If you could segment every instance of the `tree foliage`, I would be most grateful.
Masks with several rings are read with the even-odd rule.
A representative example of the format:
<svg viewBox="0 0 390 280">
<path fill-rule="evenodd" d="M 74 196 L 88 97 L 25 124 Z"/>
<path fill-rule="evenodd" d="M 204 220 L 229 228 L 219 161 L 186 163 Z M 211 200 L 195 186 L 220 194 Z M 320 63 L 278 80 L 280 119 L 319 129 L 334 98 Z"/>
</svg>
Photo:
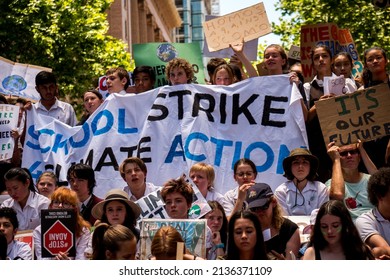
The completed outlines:
<svg viewBox="0 0 390 280">
<path fill-rule="evenodd" d="M 362 57 L 364 50 L 372 46 L 379 46 L 385 49 L 390 56 L 390 37 L 389 33 L 390 27 L 390 8 L 378 8 L 373 5 L 371 0 L 280 0 L 275 9 L 282 11 L 282 17 L 279 25 L 273 24 L 273 32 L 281 36 L 282 43 L 288 46 L 295 45 L 300 45 L 300 29 L 301 25 L 333 22 L 340 28 L 346 28 L 350 30 L 360 55 Z"/>
<path fill-rule="evenodd" d="M 126 45 L 121 41 L 107 35 L 108 25 L 106 17 L 106 11 L 114 0 L 1 0 L 0 5 L 1 16 L 0 21 L 0 55 L 8 59 L 22 63 L 31 64 L 52 68 L 58 79 L 62 97 L 66 96 L 66 100 L 78 105 L 80 110 L 82 103 L 77 101 L 86 89 L 96 84 L 96 78 L 104 74 L 106 69 L 115 66 L 122 66 L 130 70 L 132 66 L 130 55 L 126 50 Z"/>
</svg>

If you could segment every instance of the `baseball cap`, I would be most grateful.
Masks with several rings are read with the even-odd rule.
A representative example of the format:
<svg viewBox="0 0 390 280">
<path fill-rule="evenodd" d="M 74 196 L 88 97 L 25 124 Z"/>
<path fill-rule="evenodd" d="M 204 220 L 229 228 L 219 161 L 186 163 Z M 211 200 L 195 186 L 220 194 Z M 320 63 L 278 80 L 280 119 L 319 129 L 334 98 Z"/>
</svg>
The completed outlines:
<svg viewBox="0 0 390 280">
<path fill-rule="evenodd" d="M 249 209 L 252 208 L 261 207 L 268 203 L 269 199 L 273 194 L 271 187 L 268 184 L 264 183 L 256 183 L 256 184 L 249 188 L 247 192 L 246 202 Z"/>
</svg>

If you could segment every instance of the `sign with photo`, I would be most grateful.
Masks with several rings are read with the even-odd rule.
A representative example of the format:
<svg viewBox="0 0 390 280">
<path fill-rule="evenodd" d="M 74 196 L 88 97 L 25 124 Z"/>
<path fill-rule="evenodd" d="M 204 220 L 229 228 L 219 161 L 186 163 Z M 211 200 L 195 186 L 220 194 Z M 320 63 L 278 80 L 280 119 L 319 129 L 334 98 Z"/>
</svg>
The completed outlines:
<svg viewBox="0 0 390 280">
<path fill-rule="evenodd" d="M 185 243 L 185 247 L 193 254 L 202 258 L 206 259 L 206 219 L 186 219 L 182 220 L 178 219 L 143 219 L 141 223 L 141 230 L 140 234 L 141 236 L 141 254 L 140 258 L 143 260 L 149 259 L 152 257 L 151 250 L 151 246 L 153 238 L 158 229 L 159 229 L 163 226 L 171 226 L 175 228 L 181 235 Z"/>
</svg>

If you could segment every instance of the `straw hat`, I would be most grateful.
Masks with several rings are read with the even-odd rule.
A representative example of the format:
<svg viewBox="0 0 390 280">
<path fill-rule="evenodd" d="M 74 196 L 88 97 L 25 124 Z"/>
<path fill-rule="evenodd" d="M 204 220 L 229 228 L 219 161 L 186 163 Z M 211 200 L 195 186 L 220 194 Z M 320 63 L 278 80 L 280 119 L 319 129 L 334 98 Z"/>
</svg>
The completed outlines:
<svg viewBox="0 0 390 280">
<path fill-rule="evenodd" d="M 117 189 L 113 189 L 107 192 L 104 200 L 96 204 L 92 209 L 92 214 L 95 219 L 101 220 L 103 213 L 104 205 L 110 201 L 122 201 L 129 205 L 133 212 L 136 220 L 138 218 L 141 212 L 141 208 L 136 204 L 132 201 L 129 200 L 129 196 L 128 195 L 125 191 Z"/>
<path fill-rule="evenodd" d="M 297 156 L 301 156 L 309 160 L 310 164 L 310 170 L 309 177 L 311 173 L 314 176 L 317 172 L 319 164 L 318 158 L 316 156 L 312 155 L 310 151 L 308 149 L 302 148 L 296 148 L 291 151 L 288 157 L 286 157 L 283 161 L 283 168 L 285 173 L 284 176 L 289 177 L 286 175 L 290 175 L 290 177 L 294 177 L 291 172 L 291 168 L 292 162 Z"/>
</svg>

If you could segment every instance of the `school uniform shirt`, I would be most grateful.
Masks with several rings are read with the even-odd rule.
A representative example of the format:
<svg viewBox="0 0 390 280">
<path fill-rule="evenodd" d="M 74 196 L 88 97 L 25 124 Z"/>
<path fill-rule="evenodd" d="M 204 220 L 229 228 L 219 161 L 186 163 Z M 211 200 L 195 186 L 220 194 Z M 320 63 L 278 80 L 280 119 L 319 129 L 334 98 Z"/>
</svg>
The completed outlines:
<svg viewBox="0 0 390 280">
<path fill-rule="evenodd" d="M 75 257 L 70 258 L 72 259 L 79 260 L 85 260 L 87 259 L 84 253 L 86 249 L 91 238 L 91 233 L 89 229 L 85 227 L 82 230 L 82 235 L 76 238 L 75 247 L 76 245 L 76 253 Z M 45 259 L 46 260 L 55 259 L 53 258 L 42 258 L 42 247 L 41 230 L 41 226 L 37 226 L 33 232 L 34 248 L 36 258 L 39 260 Z"/>
<path fill-rule="evenodd" d="M 145 191 L 143 196 L 145 196 L 158 190 L 161 187 L 156 186 L 152 183 L 148 182 L 144 183 L 146 184 Z M 129 186 L 125 186 L 123 189 L 128 195 L 129 196 L 129 200 L 136 202 L 138 199 L 133 195 Z"/>
<path fill-rule="evenodd" d="M 7 252 L 7 257 L 11 260 L 32 260 L 32 252 L 31 248 L 28 243 L 23 242 L 15 240 L 13 240 L 9 245 L 8 243 Z"/>
<path fill-rule="evenodd" d="M 29 196 L 26 203 L 25 207 L 22 209 L 18 201 L 13 200 L 15 199 L 10 198 L 4 201 L 1 205 L 1 207 L 8 207 L 12 208 L 16 211 L 19 224 L 18 230 L 32 230 L 40 224 L 40 214 L 42 209 L 47 209 L 50 203 L 50 199 L 40 194 L 29 191 Z"/>
<path fill-rule="evenodd" d="M 206 201 L 216 201 L 220 203 L 222 205 L 223 196 L 222 194 L 218 192 L 213 189 L 209 190 L 208 189 L 206 196 Z"/>
<path fill-rule="evenodd" d="M 384 218 L 380 213 L 377 208 L 375 208 L 359 216 L 356 220 L 356 226 L 360 234 L 361 239 L 365 242 L 370 237 L 373 235 L 378 234 L 381 236 L 390 244 L 390 221 Z"/>
<path fill-rule="evenodd" d="M 77 118 L 74 110 L 72 106 L 68 103 L 56 99 L 56 101 L 49 110 L 44 107 L 41 103 L 40 101 L 34 104 L 33 105 L 37 112 L 38 113 L 43 115 L 50 116 L 62 122 L 71 126 L 76 126 L 77 122 Z"/>
<path fill-rule="evenodd" d="M 310 216 L 313 210 L 320 208 L 322 204 L 328 201 L 329 199 L 328 189 L 326 185 L 318 181 L 308 181 L 302 192 L 298 190 L 293 181 L 287 181 L 276 188 L 275 192 L 274 194 L 285 213 L 285 215 L 292 216 Z"/>
<path fill-rule="evenodd" d="M 223 203 L 221 203 L 225 211 L 226 216 L 230 216 L 234 208 L 234 206 L 238 198 L 238 187 L 235 187 L 235 188 L 226 192 L 221 201 Z"/>
</svg>

